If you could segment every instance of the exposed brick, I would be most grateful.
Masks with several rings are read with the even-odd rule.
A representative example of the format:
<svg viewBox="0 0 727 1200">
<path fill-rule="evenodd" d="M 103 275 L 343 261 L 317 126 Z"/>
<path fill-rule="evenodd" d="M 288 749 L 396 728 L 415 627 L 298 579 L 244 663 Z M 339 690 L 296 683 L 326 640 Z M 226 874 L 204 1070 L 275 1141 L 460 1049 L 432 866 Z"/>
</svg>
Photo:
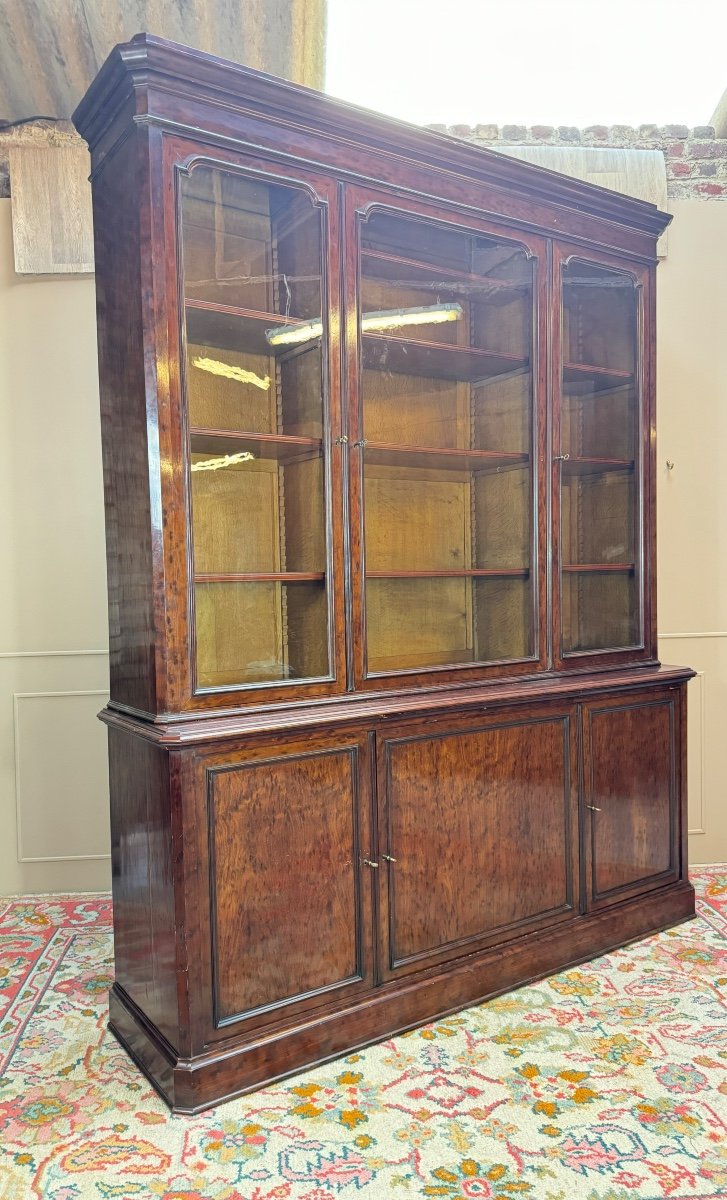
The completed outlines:
<svg viewBox="0 0 727 1200">
<path fill-rule="evenodd" d="M 693 190 L 695 194 L 708 197 L 723 197 L 727 200 L 727 182 L 723 183 L 710 182 L 706 181 L 699 181 L 694 183 Z"/>
<path fill-rule="evenodd" d="M 691 158 L 698 159 L 727 158 L 727 139 L 718 139 L 711 141 L 704 141 L 688 142 L 686 152 Z"/>
<path fill-rule="evenodd" d="M 474 130 L 475 137 L 482 140 L 493 141 L 498 139 L 499 133 L 497 124 L 478 124 Z"/>
<path fill-rule="evenodd" d="M 510 144 L 547 144 L 554 145 L 581 144 L 585 146 L 651 148 L 661 150 L 665 157 L 669 196 L 675 199 L 692 198 L 727 200 L 727 138 L 716 138 L 712 126 L 698 126 L 691 130 L 685 125 L 658 126 L 644 123 L 640 127 L 595 125 L 582 130 L 569 126 L 534 125 L 530 128 L 518 125 L 507 125 L 499 128 L 493 123 L 471 126 L 462 124 L 453 126 L 433 125 L 428 128 L 497 148 Z"/>
</svg>

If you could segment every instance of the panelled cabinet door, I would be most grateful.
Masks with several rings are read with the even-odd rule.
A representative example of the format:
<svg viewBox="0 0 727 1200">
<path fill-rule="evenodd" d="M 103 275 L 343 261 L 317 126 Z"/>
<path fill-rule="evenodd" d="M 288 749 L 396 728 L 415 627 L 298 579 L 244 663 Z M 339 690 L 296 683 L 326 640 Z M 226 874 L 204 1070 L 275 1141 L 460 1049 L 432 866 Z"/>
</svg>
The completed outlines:
<svg viewBox="0 0 727 1200">
<path fill-rule="evenodd" d="M 560 326 L 554 334 L 554 444 L 553 449 L 554 557 L 557 574 L 554 584 L 554 641 L 556 665 L 583 669 L 585 664 L 616 663 L 655 656 L 648 572 L 653 558 L 653 525 L 645 498 L 650 494 L 653 450 L 651 398 L 651 345 L 644 340 L 651 299 L 649 272 L 644 268 L 620 265 L 605 257 L 568 254 L 564 247 L 555 247 L 556 283 L 560 290 Z"/>
<path fill-rule="evenodd" d="M 345 688 L 341 546 L 340 409 L 338 366 L 338 199 L 333 181 L 301 171 L 283 173 L 274 163 L 241 154 L 209 157 L 191 142 L 172 139 L 167 148 L 167 169 L 175 199 L 171 224 L 176 234 L 176 307 L 170 336 L 179 342 L 180 449 L 185 504 L 167 505 L 170 547 L 187 544 L 186 643 L 190 650 L 185 686 L 187 707 L 211 707 L 262 699 L 320 695 Z M 167 599 L 174 608 L 182 599 L 173 593 Z M 178 536 L 171 526 L 185 521 Z"/>
<path fill-rule="evenodd" d="M 659 695 L 584 705 L 583 713 L 586 895 L 589 908 L 600 907 L 676 880 L 680 871 L 680 790 L 682 786 L 680 752 L 680 704 L 678 691 L 669 690 Z"/>
<path fill-rule="evenodd" d="M 371 795 L 367 737 L 358 735 L 336 737 L 317 734 L 302 740 L 281 739 L 274 743 L 200 759 L 196 766 L 199 818 L 207 828 L 201 853 L 208 870 L 201 875 L 199 903 L 209 912 L 209 931 L 201 931 L 198 955 L 211 964 L 206 1019 L 209 1037 L 225 1036 L 232 1026 L 269 1024 L 353 994 L 371 983 L 371 878 L 370 813 Z"/>
<path fill-rule="evenodd" d="M 379 747 L 380 839 L 383 977 L 391 977 L 476 951 L 492 942 L 506 940 L 544 924 L 550 925 L 577 915 L 577 767 L 574 719 L 570 710 L 550 710 L 455 722 L 435 735 L 421 724 L 390 733 Z"/>
<path fill-rule="evenodd" d="M 538 608 L 544 603 L 544 555 L 538 539 L 537 504 L 545 501 L 539 466 L 545 422 L 537 420 L 545 342 L 545 242 L 533 236 L 517 240 L 454 208 L 382 199 L 374 190 L 347 189 L 345 221 L 349 407 L 351 425 L 350 460 L 356 677 L 362 687 L 391 688 L 446 672 L 448 678 L 531 671 L 546 655 Z"/>
</svg>

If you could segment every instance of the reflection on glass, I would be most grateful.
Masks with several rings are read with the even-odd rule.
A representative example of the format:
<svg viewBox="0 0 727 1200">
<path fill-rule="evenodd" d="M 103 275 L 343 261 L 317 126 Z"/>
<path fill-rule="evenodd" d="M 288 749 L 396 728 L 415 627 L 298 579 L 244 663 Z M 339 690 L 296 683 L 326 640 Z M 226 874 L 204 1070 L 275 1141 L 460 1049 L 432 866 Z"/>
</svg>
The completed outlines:
<svg viewBox="0 0 727 1200">
<path fill-rule="evenodd" d="M 369 673 L 527 658 L 534 654 L 532 416 L 533 263 L 521 246 L 410 218 L 378 213 L 362 225 L 361 276 L 362 414 L 363 418 L 367 660 Z"/>
<path fill-rule="evenodd" d="M 182 182 L 182 223 L 194 576 L 197 685 L 204 688 L 326 677 L 330 671 L 323 442 L 321 232 L 319 212 L 304 192 L 217 169 L 197 168 Z M 312 329 L 317 333 L 288 341 L 274 335 L 279 330 Z"/>
<path fill-rule="evenodd" d="M 638 504 L 637 295 L 633 278 L 629 275 L 572 259 L 563 270 L 563 355 L 561 413 L 561 531 L 563 649 L 565 654 L 635 646 L 640 640 Z"/>
</svg>

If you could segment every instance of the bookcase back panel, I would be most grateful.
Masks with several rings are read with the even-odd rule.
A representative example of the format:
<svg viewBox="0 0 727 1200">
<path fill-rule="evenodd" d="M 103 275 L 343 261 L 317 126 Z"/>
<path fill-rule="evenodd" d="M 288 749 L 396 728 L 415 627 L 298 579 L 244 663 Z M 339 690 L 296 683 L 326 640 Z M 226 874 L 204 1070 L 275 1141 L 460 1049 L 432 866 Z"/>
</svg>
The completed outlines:
<svg viewBox="0 0 727 1200">
<path fill-rule="evenodd" d="M 638 640 L 639 614 L 634 574 L 630 571 L 621 573 L 572 573 L 565 578 L 563 589 L 563 618 L 564 634 L 568 639 L 565 648 L 572 652 L 596 651 L 604 648 L 634 645 Z"/>
<path fill-rule="evenodd" d="M 265 313 L 274 311 L 297 319 L 321 318 L 320 218 L 308 197 L 301 191 L 251 178 L 233 171 L 200 166 L 183 179 L 182 195 L 183 249 L 186 298 Z"/>
<path fill-rule="evenodd" d="M 199 582 L 195 588 L 198 647 L 198 679 L 200 686 L 209 688 L 312 677 L 326 673 L 328 643 L 320 636 L 327 610 L 325 589 L 317 582 L 299 581 L 292 583 L 263 579 L 250 582 Z M 200 653 L 199 642 L 203 643 L 204 651 Z"/>
<path fill-rule="evenodd" d="M 268 677 L 287 678 L 287 648 L 285 644 L 285 624 L 283 608 L 283 590 L 280 582 L 261 582 L 243 584 L 226 582 L 199 583 L 195 586 L 198 681 L 201 687 L 222 687 L 239 681 L 252 682 Z"/>
<path fill-rule="evenodd" d="M 231 348 L 225 348 L 223 363 L 220 359 L 219 349 L 211 341 L 200 343 L 188 341 L 187 397 L 190 426 L 197 428 L 234 431 L 244 427 L 248 432 L 271 433 L 276 431 L 276 396 L 272 382 L 275 376 L 274 364 L 268 356 L 238 352 Z"/>
<path fill-rule="evenodd" d="M 477 657 L 484 661 L 498 662 L 530 657 L 533 653 L 532 634 L 530 615 L 532 604 L 532 586 L 527 578 L 499 577 L 477 579 L 474 584 L 474 617 L 477 642 Z"/>
<path fill-rule="evenodd" d="M 453 448 L 461 446 L 464 412 L 464 390 L 454 381 L 421 376 L 370 371 L 363 371 L 364 393 L 366 397 L 365 428 L 367 439 L 378 442 L 428 447 Z"/>
<path fill-rule="evenodd" d="M 471 661 L 473 656 L 472 608 L 471 599 L 472 584 L 470 579 L 441 577 L 405 578 L 368 578 L 366 586 L 368 668 L 370 673 L 386 672 L 397 669 L 412 670 L 426 666 L 437 666 Z"/>
</svg>

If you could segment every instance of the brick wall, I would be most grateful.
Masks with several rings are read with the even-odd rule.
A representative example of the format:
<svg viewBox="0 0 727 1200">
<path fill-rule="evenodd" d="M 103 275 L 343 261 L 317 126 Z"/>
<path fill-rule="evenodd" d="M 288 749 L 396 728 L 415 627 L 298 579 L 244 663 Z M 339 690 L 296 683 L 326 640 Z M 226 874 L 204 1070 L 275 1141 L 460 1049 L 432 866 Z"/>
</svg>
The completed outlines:
<svg viewBox="0 0 727 1200">
<path fill-rule="evenodd" d="M 433 130 L 496 149 L 498 145 L 554 145 L 626 149 L 662 150 L 665 157 L 669 198 L 727 200 L 727 138 L 717 138 L 711 126 L 688 127 L 679 125 L 656 126 L 644 125 L 635 128 L 628 126 L 591 126 L 587 128 L 507 125 L 501 127 L 483 124 L 472 127 L 465 125 L 432 125 Z"/>
</svg>

